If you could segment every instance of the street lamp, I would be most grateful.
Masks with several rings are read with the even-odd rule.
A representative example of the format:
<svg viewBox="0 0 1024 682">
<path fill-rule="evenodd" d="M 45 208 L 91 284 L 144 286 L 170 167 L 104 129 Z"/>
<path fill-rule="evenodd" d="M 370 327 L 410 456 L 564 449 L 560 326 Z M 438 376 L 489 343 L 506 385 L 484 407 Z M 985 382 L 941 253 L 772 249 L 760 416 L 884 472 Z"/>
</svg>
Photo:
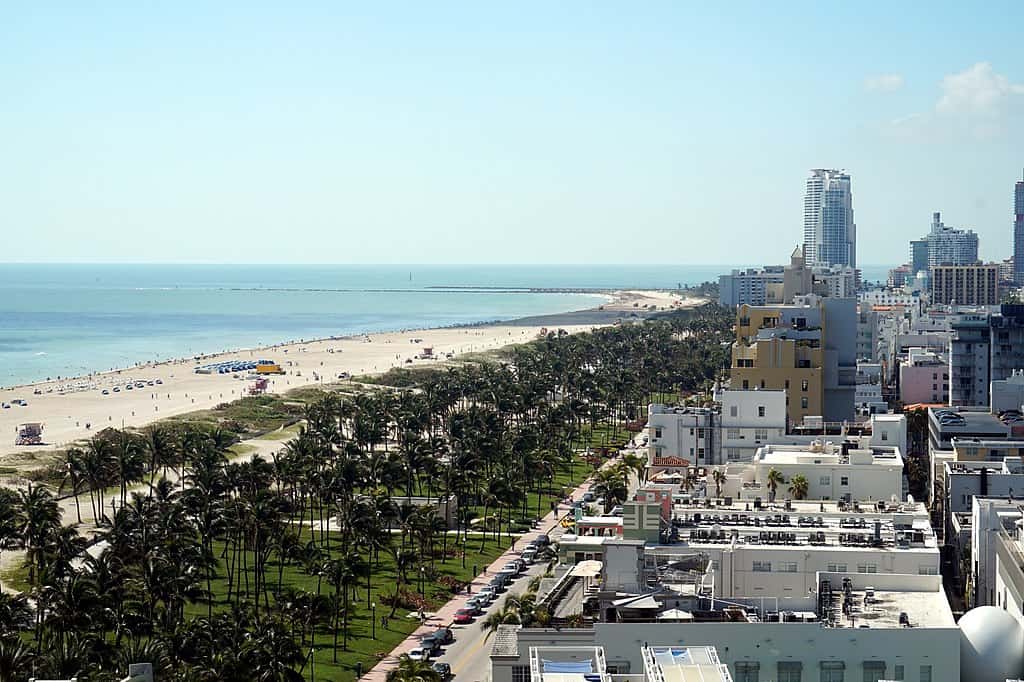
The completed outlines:
<svg viewBox="0 0 1024 682">
<path fill-rule="evenodd" d="M 420 592 L 424 594 L 425 587 L 424 582 L 425 584 L 425 567 L 420 566 Z"/>
<path fill-rule="evenodd" d="M 376 623 L 376 619 L 375 610 L 376 606 L 374 601 L 371 605 L 371 618 L 372 638 L 376 639 L 375 629 Z"/>
</svg>

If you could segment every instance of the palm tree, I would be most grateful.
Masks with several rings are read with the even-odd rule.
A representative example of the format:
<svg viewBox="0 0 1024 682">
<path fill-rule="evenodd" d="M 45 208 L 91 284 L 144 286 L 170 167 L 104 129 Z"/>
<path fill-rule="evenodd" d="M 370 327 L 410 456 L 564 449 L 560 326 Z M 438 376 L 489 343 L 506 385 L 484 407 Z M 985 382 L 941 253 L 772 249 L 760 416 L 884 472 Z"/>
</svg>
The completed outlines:
<svg viewBox="0 0 1024 682">
<path fill-rule="evenodd" d="M 774 503 L 776 496 L 776 492 L 779 485 L 785 482 L 784 476 L 776 469 L 773 468 L 769 470 L 767 477 L 767 485 L 769 489 L 769 501 Z"/>
<path fill-rule="evenodd" d="M 806 477 L 802 474 L 797 474 L 791 477 L 790 482 L 789 491 L 793 498 L 799 500 L 806 498 L 809 487 L 809 483 Z"/>
<path fill-rule="evenodd" d="M 64 451 L 64 470 L 62 479 L 58 491 L 63 492 L 67 486 L 71 489 L 74 498 L 78 523 L 82 523 L 79 501 L 79 494 L 84 483 L 83 470 L 83 461 L 84 453 L 81 448 L 73 447 Z"/>
<path fill-rule="evenodd" d="M 720 469 L 714 469 L 712 475 L 716 493 L 716 497 L 721 497 L 721 488 L 726 480 L 726 473 Z"/>
<path fill-rule="evenodd" d="M 406 653 L 399 658 L 397 667 L 387 673 L 386 682 L 442 682 L 441 674 L 435 671 L 429 662 L 422 660 L 413 660 Z"/>
</svg>

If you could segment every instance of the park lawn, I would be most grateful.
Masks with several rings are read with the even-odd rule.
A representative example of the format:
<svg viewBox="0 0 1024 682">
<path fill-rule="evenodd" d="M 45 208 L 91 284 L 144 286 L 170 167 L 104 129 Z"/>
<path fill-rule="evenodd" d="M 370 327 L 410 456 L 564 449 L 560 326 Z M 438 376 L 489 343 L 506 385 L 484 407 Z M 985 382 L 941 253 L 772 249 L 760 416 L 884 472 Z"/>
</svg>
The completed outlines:
<svg viewBox="0 0 1024 682">
<path fill-rule="evenodd" d="M 361 663 L 363 672 L 367 671 L 419 626 L 418 618 L 407 618 L 410 609 L 399 607 L 385 629 L 380 626 L 380 617 L 391 613 L 391 607 L 383 604 L 382 598 L 393 593 L 399 580 L 391 554 L 380 553 L 380 565 L 374 570 L 371 579 L 370 602 L 376 604 L 376 628 L 372 626 L 371 610 L 367 604 L 365 575 L 360 576 L 356 600 L 349 602 L 352 613 L 349 623 L 348 650 L 343 649 L 343 627 L 339 621 L 337 662 L 334 661 L 334 633 L 329 620 L 316 628 L 312 671 L 308 664 L 303 673 L 307 679 L 338 680 L 354 680 L 357 662 Z M 509 542 L 485 539 L 481 553 L 481 536 L 471 534 L 467 549 L 464 569 L 462 559 L 449 557 L 444 564 L 439 557 L 435 561 L 436 579 L 426 581 L 424 592 L 432 610 L 444 605 L 454 595 L 436 580 L 448 576 L 466 583 L 474 577 L 473 568 L 481 570 L 504 552 Z M 281 587 L 316 593 L 318 579 L 295 564 L 285 564 Z M 213 579 L 214 612 L 229 609 L 227 577 Z M 277 589 L 279 564 L 273 556 L 267 566 L 267 582 L 271 593 Z M 186 606 L 186 617 L 207 616 L 208 603 L 201 601 Z M 418 591 L 417 569 L 411 568 L 407 573 L 410 583 L 405 587 L 412 592 Z M 333 595 L 333 586 L 326 580 L 320 584 L 321 595 Z M 226 573 L 224 560 L 219 560 L 217 571 L 222 576 Z M 309 529 L 301 531 L 303 542 L 310 539 Z M 225 545 L 217 542 L 214 549 L 219 555 Z M 247 569 L 252 584 L 252 566 Z M 307 632 L 306 649 L 310 645 Z M 438 556 L 442 546 L 437 543 Z M 252 562 L 251 553 L 247 561 Z"/>
</svg>

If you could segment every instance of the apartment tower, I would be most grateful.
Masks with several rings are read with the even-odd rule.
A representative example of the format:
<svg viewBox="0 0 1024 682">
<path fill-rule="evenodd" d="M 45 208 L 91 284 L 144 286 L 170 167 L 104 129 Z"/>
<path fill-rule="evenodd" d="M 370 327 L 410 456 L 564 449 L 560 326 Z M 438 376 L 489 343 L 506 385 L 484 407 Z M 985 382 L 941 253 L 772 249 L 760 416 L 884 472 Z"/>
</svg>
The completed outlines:
<svg viewBox="0 0 1024 682">
<path fill-rule="evenodd" d="M 806 182 L 806 191 L 804 201 L 804 254 L 807 265 L 811 267 L 841 265 L 856 267 L 856 227 L 854 221 L 850 175 L 844 171 L 829 169 L 813 169 Z"/>
<path fill-rule="evenodd" d="M 1019 286 L 1024 285 L 1024 180 L 1015 182 L 1015 192 L 1014 211 L 1015 215 L 1014 230 L 1014 281 Z"/>
</svg>

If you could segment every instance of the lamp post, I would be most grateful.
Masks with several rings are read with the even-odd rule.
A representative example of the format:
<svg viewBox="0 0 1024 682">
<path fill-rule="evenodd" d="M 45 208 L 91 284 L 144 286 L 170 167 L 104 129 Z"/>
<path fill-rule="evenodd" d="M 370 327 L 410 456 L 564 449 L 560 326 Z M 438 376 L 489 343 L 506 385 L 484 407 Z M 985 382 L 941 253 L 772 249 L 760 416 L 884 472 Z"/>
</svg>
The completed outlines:
<svg viewBox="0 0 1024 682">
<path fill-rule="evenodd" d="M 372 638 L 376 639 L 375 629 L 376 625 L 376 619 L 375 610 L 376 606 L 374 601 L 371 605 L 371 620 Z"/>
<path fill-rule="evenodd" d="M 424 593 L 425 587 L 424 582 L 425 584 L 425 568 L 422 566 L 420 566 L 420 590 L 421 594 Z"/>
</svg>

